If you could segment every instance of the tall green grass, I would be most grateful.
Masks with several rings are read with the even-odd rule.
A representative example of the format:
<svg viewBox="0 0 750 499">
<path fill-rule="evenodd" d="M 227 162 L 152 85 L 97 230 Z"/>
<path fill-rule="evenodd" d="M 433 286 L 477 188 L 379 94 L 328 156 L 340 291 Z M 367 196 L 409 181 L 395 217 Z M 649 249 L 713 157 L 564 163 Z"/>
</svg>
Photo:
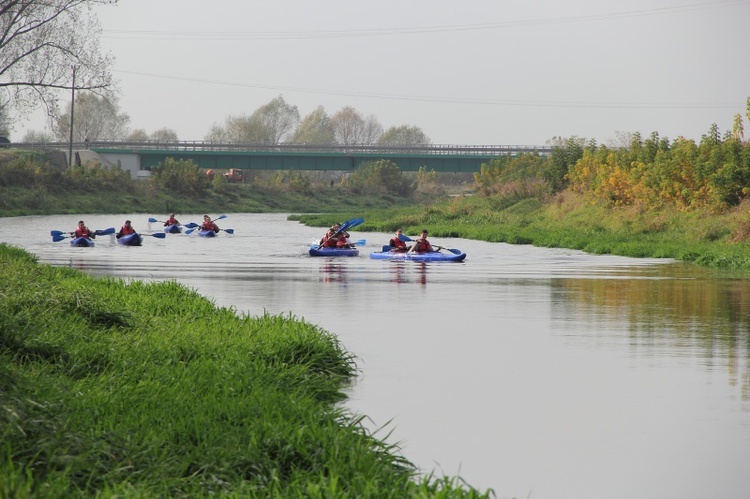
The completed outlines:
<svg viewBox="0 0 750 499">
<path fill-rule="evenodd" d="M 489 497 L 455 478 L 421 477 L 396 446 L 387 444 L 365 429 L 361 416 L 351 414 L 337 404 L 344 396 L 341 390 L 357 374 L 354 359 L 330 333 L 292 316 L 243 317 L 230 308 L 217 308 L 211 301 L 174 282 L 150 283 L 91 278 L 76 271 L 37 263 L 28 253 L 2 244 L 0 254 L 0 497 L 190 497 L 215 495 L 221 497 Z"/>
</svg>

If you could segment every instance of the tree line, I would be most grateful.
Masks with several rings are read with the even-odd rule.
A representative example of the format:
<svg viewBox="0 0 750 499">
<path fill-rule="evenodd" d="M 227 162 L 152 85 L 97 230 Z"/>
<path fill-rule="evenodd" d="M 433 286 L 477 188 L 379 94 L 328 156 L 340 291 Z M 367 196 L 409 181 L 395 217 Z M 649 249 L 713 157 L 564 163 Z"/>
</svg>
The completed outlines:
<svg viewBox="0 0 750 499">
<path fill-rule="evenodd" d="M 750 195 L 750 141 L 745 141 L 741 117 L 735 116 L 732 130 L 722 134 L 714 123 L 698 142 L 681 137 L 673 141 L 654 132 L 646 140 L 638 133 L 632 134 L 628 146 L 612 147 L 575 137 L 553 140 L 552 155 L 546 157 L 534 154 L 526 154 L 512 158 L 498 158 L 482 166 L 480 172 L 475 174 L 475 186 L 479 194 L 516 197 L 545 196 L 568 188 L 595 201 L 614 205 L 634 205 L 649 209 L 669 207 L 681 210 L 706 209 L 720 211 L 738 205 Z M 747 101 L 747 117 L 750 121 L 750 97 Z"/>
</svg>

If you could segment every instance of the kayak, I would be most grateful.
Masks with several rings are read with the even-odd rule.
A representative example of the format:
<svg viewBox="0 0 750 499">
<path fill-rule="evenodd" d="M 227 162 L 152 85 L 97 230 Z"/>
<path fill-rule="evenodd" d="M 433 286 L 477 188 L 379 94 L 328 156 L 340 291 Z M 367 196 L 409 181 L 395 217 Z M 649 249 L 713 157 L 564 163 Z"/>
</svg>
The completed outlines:
<svg viewBox="0 0 750 499">
<path fill-rule="evenodd" d="M 169 225 L 165 226 L 164 231 L 166 233 L 178 234 L 182 232 L 182 227 L 179 225 L 175 224 L 173 225 Z"/>
<path fill-rule="evenodd" d="M 71 238 L 70 244 L 71 242 L 71 246 L 80 247 L 93 247 L 95 244 L 93 240 L 87 237 L 76 237 L 72 239 Z"/>
<path fill-rule="evenodd" d="M 142 237 L 137 233 L 130 234 L 124 235 L 117 239 L 118 244 L 129 246 L 141 246 L 142 242 Z"/>
<path fill-rule="evenodd" d="M 461 262 L 467 257 L 463 251 L 456 254 L 452 252 L 447 252 L 435 251 L 423 253 L 414 253 L 382 251 L 380 252 L 374 252 L 370 253 L 370 258 L 374 259 L 400 261 L 435 262 Z"/>
<path fill-rule="evenodd" d="M 202 237 L 216 237 L 217 235 L 217 233 L 215 231 L 211 230 L 202 230 L 200 231 L 199 232 L 199 236 Z"/>
<path fill-rule="evenodd" d="M 309 255 L 319 257 L 317 256 L 330 257 L 354 257 L 359 255 L 359 250 L 356 248 L 319 248 L 315 245 L 309 247 Z"/>
</svg>

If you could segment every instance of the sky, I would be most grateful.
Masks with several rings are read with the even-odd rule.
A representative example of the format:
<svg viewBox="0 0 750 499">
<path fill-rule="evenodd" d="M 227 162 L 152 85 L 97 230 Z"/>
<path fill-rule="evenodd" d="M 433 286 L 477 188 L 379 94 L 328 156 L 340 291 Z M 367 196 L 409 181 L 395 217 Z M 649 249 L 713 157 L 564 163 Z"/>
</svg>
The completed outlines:
<svg viewBox="0 0 750 499">
<path fill-rule="evenodd" d="M 330 116 L 345 106 L 352 106 L 363 116 L 374 115 L 385 128 L 404 125 L 420 127 L 435 145 L 544 145 L 554 137 L 580 137 L 610 145 L 626 133 L 698 139 L 715 123 L 721 132 L 731 129 L 735 113 L 743 116 L 746 139 L 750 134 L 746 105 L 750 92 L 750 0 L 564 0 L 463 0 L 317 0 L 120 0 L 119 5 L 95 8 L 102 28 L 101 48 L 115 57 L 113 75 L 118 82 L 120 110 L 131 117 L 130 128 L 151 132 L 166 127 L 176 131 L 180 140 L 202 140 L 213 124 L 223 124 L 227 117 L 247 115 L 280 95 L 304 117 L 321 105 Z M 40 114 L 13 133 L 19 140 L 26 129 L 45 130 L 45 123 Z"/>
</svg>

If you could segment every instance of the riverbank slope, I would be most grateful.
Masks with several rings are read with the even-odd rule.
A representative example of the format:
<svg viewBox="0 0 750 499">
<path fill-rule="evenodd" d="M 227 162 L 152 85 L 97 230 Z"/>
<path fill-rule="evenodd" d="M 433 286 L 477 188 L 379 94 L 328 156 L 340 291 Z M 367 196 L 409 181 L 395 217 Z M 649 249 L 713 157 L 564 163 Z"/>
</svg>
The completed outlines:
<svg viewBox="0 0 750 499">
<path fill-rule="evenodd" d="M 0 243 L 0 435 L 4 451 L 0 463 L 0 497 L 166 497 L 180 496 L 257 497 L 489 497 L 465 486 L 458 478 L 417 477 L 414 467 L 398 451 L 367 432 L 360 423 L 361 418 L 336 405 L 344 398 L 341 389 L 357 373 L 354 359 L 329 332 L 293 317 L 244 317 L 230 309 L 217 307 L 209 300 L 174 282 L 150 283 L 93 278 L 75 270 L 41 264 L 24 251 Z"/>
</svg>

